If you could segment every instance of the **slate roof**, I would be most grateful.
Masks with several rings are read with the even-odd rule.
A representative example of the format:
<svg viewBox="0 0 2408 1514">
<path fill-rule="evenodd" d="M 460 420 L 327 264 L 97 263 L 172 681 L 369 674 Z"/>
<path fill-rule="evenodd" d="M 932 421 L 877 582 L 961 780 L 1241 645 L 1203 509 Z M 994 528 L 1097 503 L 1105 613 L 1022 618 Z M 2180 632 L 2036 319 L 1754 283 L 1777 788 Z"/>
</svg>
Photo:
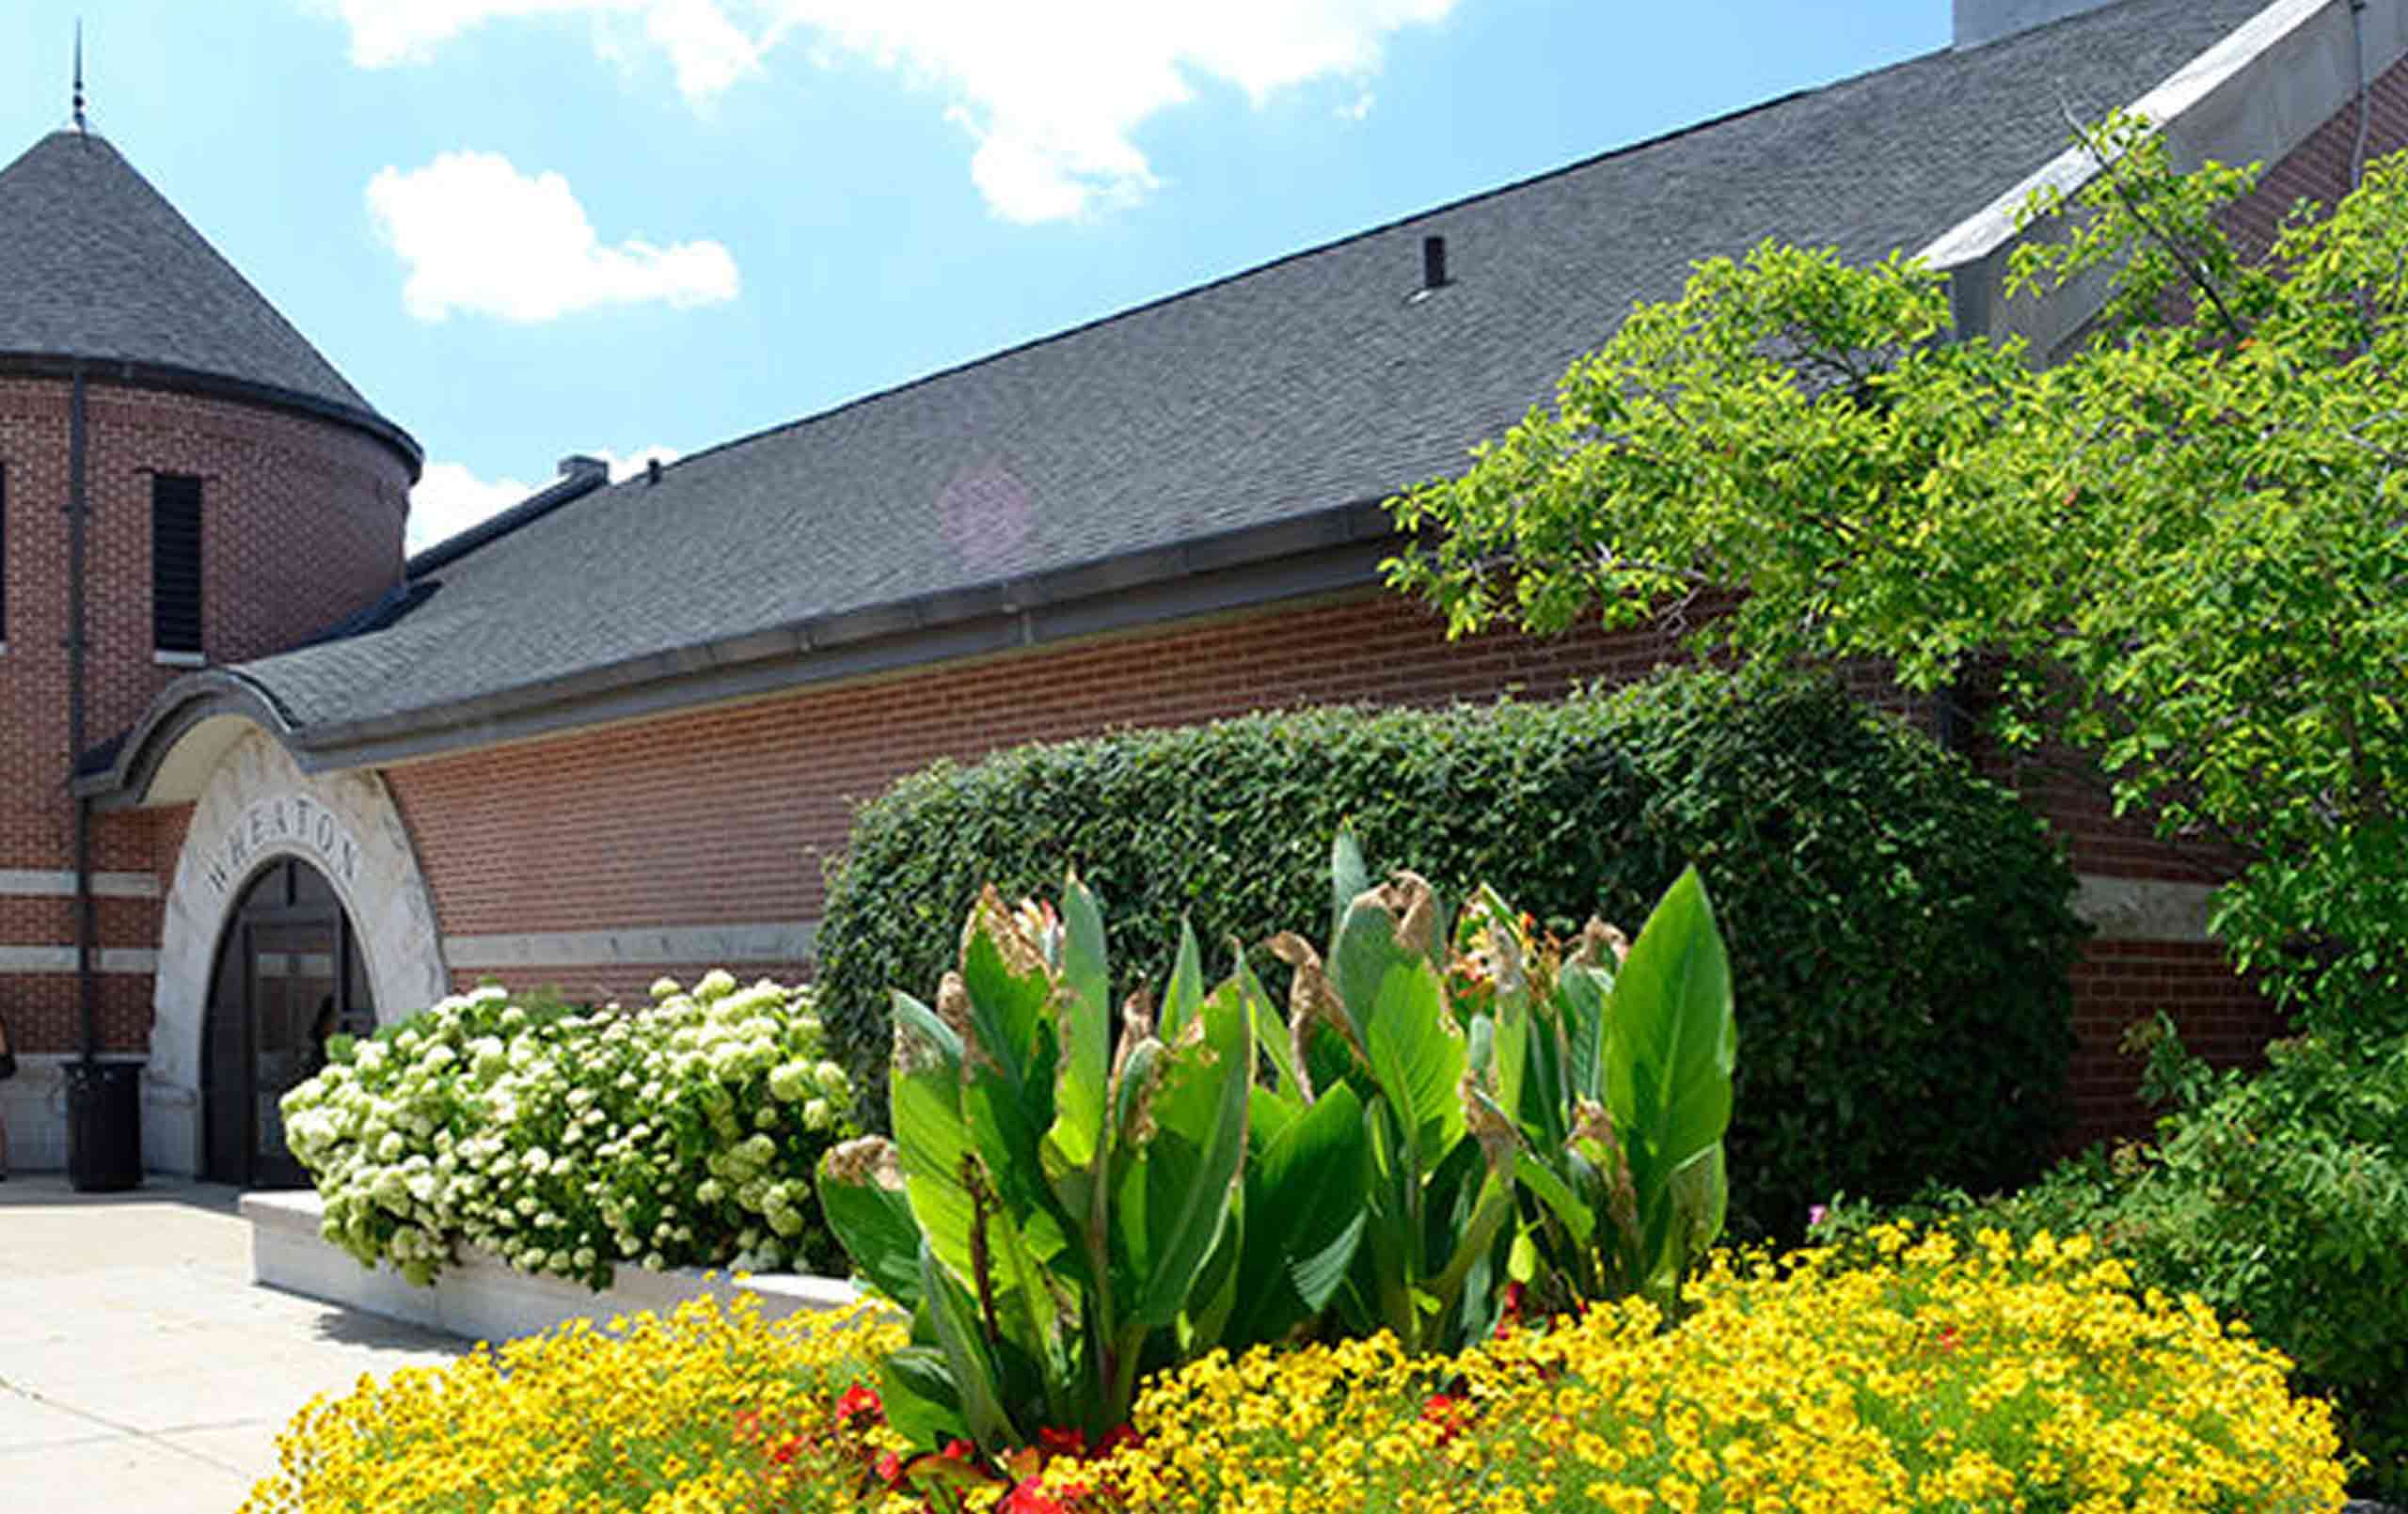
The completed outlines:
<svg viewBox="0 0 2408 1514">
<path fill-rule="evenodd" d="M 1370 501 L 1462 465 L 1465 449 L 1546 397 L 1572 357 L 1601 343 L 1634 302 L 1676 294 L 1693 260 L 1778 238 L 1866 259 L 1921 246 L 2008 191 L 2067 145 L 2066 107 L 2087 118 L 2134 102 L 2256 12 L 2265 0 L 2131 0 L 1976 50 L 1943 51 L 1618 151 L 1319 248 L 675 463 L 650 487 L 639 479 L 557 506 L 432 572 L 433 590 L 376 629 L 241 668 L 296 727 L 440 722 L 445 707 L 776 627 L 957 591 Z M 1453 284 L 1417 302 L 1422 236 L 1445 235 Z"/>
<path fill-rule="evenodd" d="M 248 386 L 262 399 L 281 400 L 357 421 L 391 437 L 415 460 L 415 445 L 369 403 L 107 141 L 97 135 L 64 130 L 45 136 L 0 171 L 0 358 L 81 358 L 143 365 Z"/>
</svg>

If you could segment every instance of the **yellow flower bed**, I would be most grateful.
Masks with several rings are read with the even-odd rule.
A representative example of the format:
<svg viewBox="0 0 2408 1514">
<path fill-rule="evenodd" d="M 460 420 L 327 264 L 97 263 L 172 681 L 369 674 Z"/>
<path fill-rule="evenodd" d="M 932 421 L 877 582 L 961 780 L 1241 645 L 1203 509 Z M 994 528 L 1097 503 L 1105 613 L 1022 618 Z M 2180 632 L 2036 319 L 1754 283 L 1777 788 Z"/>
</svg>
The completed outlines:
<svg viewBox="0 0 2408 1514">
<path fill-rule="evenodd" d="M 871 1366 L 904 1339 L 892 1315 L 763 1323 L 746 1301 L 728 1313 L 705 1301 L 612 1334 L 576 1328 L 312 1402 L 282 1438 L 283 1468 L 258 1488 L 246 1510 L 917 1510 L 932 1506 L 1071 1514 L 1124 1509 L 1279 1511 L 1592 1509 L 1640 1514 L 2025 1510 L 2037 1514 L 2305 1514 L 2343 1505 L 2338 1443 L 2325 1405 L 2289 1394 L 2284 1361 L 2195 1302 L 2135 1294 L 2120 1264 L 2044 1236 L 2020 1254 L 2001 1236 L 1962 1256 L 1946 1237 L 1880 1234 L 1889 1267 L 1834 1271 L 1814 1252 L 1773 1262 L 1722 1259 L 1692 1289 L 1688 1317 L 1671 1333 L 1639 1302 L 1501 1339 L 1453 1359 L 1407 1360 L 1389 1338 L 1212 1357 L 1149 1384 L 1136 1406 L 1138 1443 L 1095 1459 L 984 1461 L 965 1450 L 958 1477 L 897 1478 L 911 1451 L 879 1419 Z"/>
<path fill-rule="evenodd" d="M 1143 1451 L 1122 1453 L 1103 1470 L 1136 1507 L 1263 1511 L 1598 1509 L 1631 1514 L 1726 1510 L 1837 1514 L 1972 1510 L 2274 1514 L 2341 1507 L 2345 1479 L 2327 1406 L 2286 1391 L 2287 1363 L 2195 1302 L 2136 1297 L 2119 1262 L 2093 1260 L 2087 1240 L 2038 1240 L 2021 1256 L 1999 1235 L 1967 1257 L 1945 1237 L 1882 1236 L 1892 1268 L 1828 1273 L 1815 1253 L 1769 1263 L 1720 1261 L 1694 1288 L 1694 1314 L 1669 1333 L 1644 1303 L 1597 1309 L 1578 1323 L 1506 1339 L 1443 1364 L 1407 1361 L 1386 1340 L 1203 1361 L 1149 1386 L 1136 1409 Z M 1095 1480 L 1095 1469 L 1061 1468 L 1049 1478 Z"/>
<path fill-rule="evenodd" d="M 657 1514 L 721 1514 L 729 1510 L 850 1506 L 850 1499 L 826 1503 L 805 1485 L 829 1472 L 828 1405 L 906 1337 L 891 1312 L 764 1322 L 748 1296 L 726 1311 L 705 1297 L 661 1319 L 645 1314 L 600 1333 L 578 1321 L 547 1335 L 474 1352 L 443 1368 L 404 1368 L 381 1382 L 365 1374 L 349 1396 L 314 1399 L 279 1438 L 281 1469 L 255 1488 L 242 1514 L 277 1511 L 644 1510 Z"/>
</svg>

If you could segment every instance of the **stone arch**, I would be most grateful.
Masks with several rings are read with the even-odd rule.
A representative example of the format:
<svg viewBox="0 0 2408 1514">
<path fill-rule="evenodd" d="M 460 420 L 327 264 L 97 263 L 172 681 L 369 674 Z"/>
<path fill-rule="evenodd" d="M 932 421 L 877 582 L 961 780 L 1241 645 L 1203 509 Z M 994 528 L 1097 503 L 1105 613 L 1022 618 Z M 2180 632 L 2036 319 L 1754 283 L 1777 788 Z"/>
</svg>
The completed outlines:
<svg viewBox="0 0 2408 1514">
<path fill-rule="evenodd" d="M 165 1171 L 197 1173 L 202 1145 L 200 1088 L 210 980 L 227 917 L 261 864 L 277 856 L 293 856 L 312 863 L 331 883 L 355 928 L 380 1021 L 397 1018 L 441 998 L 450 988 L 432 898 L 399 812 L 382 779 L 372 771 L 307 775 L 275 738 L 256 731 L 236 740 L 217 762 L 195 805 L 166 897 L 157 961 L 144 1130 L 147 1166 Z"/>
</svg>

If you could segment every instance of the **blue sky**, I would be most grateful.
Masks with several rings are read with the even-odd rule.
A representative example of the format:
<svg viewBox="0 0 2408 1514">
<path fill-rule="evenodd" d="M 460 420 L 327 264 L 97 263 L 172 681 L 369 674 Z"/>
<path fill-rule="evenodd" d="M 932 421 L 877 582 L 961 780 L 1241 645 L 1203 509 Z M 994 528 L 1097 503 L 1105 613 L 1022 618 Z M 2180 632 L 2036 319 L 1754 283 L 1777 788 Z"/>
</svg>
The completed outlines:
<svg viewBox="0 0 2408 1514">
<path fill-rule="evenodd" d="M 84 0 L 91 120 L 384 412 L 420 440 L 431 465 L 416 501 L 413 545 L 539 486 L 562 454 L 693 451 L 1378 223 L 1707 118 L 1945 45 L 1949 0 L 1695 0 L 1674 7 L 1591 0 Z M 19 0 L 0 22 L 0 157 L 65 123 L 74 4 Z"/>
</svg>

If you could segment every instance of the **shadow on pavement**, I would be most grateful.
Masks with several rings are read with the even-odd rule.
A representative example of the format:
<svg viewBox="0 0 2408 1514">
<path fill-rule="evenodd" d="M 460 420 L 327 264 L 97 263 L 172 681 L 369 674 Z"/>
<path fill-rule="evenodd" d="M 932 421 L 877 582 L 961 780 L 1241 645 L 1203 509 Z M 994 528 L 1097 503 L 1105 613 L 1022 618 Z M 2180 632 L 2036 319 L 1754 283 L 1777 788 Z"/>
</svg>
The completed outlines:
<svg viewBox="0 0 2408 1514">
<path fill-rule="evenodd" d="M 236 1212 L 242 1191 L 230 1186 L 197 1182 L 187 1178 L 157 1175 L 149 1175 L 141 1187 L 114 1192 L 77 1192 L 62 1173 L 16 1173 L 0 1182 L 0 1208 L 100 1207 L 139 1206 L 175 1206 L 230 1215 Z"/>
</svg>

